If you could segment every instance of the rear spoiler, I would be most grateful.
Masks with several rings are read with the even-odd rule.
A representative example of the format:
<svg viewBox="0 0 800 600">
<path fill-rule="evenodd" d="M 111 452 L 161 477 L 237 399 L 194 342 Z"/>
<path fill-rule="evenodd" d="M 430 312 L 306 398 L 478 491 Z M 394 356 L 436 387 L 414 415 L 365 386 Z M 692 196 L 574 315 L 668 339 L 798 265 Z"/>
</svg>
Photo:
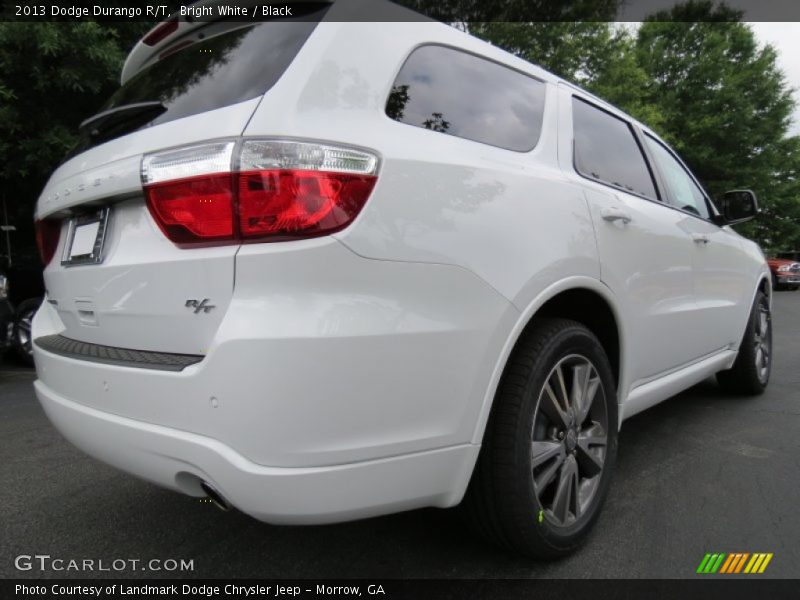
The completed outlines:
<svg viewBox="0 0 800 600">
<path fill-rule="evenodd" d="M 136 44 L 127 57 L 122 69 L 120 80 L 122 86 L 135 75 L 152 58 L 158 55 L 180 37 L 207 24 L 208 20 L 196 21 L 189 17 L 180 17 L 180 13 L 176 12 L 153 28 Z M 201 0 L 192 4 L 193 7 L 208 6 L 214 6 L 223 4 L 222 0 Z"/>
<path fill-rule="evenodd" d="M 225 17 L 205 17 L 200 20 L 196 20 L 189 14 L 181 17 L 180 12 L 175 12 L 168 18 L 151 29 L 134 47 L 129 54 L 123 66 L 119 84 L 124 85 L 154 58 L 169 50 L 175 41 L 193 31 Z M 229 0 L 200 0 L 191 4 L 191 8 L 211 7 L 213 15 L 218 15 L 215 6 L 232 4 Z M 246 7 L 262 5 L 264 1 L 254 0 L 237 0 L 236 6 Z M 335 0 L 322 0 L 332 2 Z M 298 0 L 293 0 L 293 5 Z"/>
</svg>

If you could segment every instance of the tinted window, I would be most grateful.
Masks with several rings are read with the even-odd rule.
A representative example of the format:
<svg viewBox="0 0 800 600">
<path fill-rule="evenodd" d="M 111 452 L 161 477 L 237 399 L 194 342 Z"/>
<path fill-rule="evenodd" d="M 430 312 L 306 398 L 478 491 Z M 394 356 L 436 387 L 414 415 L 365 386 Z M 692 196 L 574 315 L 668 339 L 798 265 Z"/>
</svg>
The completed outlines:
<svg viewBox="0 0 800 600">
<path fill-rule="evenodd" d="M 538 80 L 490 61 L 452 49 L 439 46 L 425 46 L 414 51 L 403 66 L 394 84 L 386 105 L 386 115 L 400 122 L 516 151 L 528 151 L 536 145 L 540 134 L 544 104 L 545 84 Z"/>
<path fill-rule="evenodd" d="M 153 125 L 196 114 L 258 97 L 275 84 L 294 58 L 316 25 L 313 21 L 282 21 L 264 22 L 247 26 L 231 23 L 213 24 L 202 30 L 209 32 L 205 38 L 164 57 L 136 74 L 111 96 L 100 112 L 113 108 L 136 103 L 155 101 L 161 102 L 167 108 L 162 114 L 136 126 Z M 81 150 L 137 129 L 133 127 L 96 139 L 84 139 Z"/>
<path fill-rule="evenodd" d="M 655 186 L 643 154 L 628 123 L 577 98 L 573 98 L 573 117 L 575 164 L 578 172 L 585 176 L 607 183 L 628 191 L 651 198 L 656 198 Z"/>
<path fill-rule="evenodd" d="M 684 168 L 664 146 L 649 136 L 645 135 L 646 143 L 664 180 L 664 184 L 667 188 L 670 203 L 684 210 L 705 218 L 709 218 L 709 213 L 704 194 Z"/>
</svg>

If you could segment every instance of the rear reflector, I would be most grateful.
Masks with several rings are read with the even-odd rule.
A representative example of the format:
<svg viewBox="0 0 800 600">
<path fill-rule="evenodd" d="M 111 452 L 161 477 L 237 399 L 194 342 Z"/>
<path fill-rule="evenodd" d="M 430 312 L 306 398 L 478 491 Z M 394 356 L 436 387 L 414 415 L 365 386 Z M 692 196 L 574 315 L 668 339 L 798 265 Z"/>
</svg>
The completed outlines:
<svg viewBox="0 0 800 600">
<path fill-rule="evenodd" d="M 365 151 L 316 143 L 280 140 L 245 140 L 235 159 L 232 142 L 220 142 L 145 156 L 142 163 L 142 177 L 149 209 L 161 229 L 170 240 L 181 245 L 205 244 L 226 241 L 273 241 L 321 236 L 341 230 L 353 221 L 365 204 L 376 182 L 377 156 Z M 231 169 L 232 162 L 238 162 L 239 169 Z"/>
<path fill-rule="evenodd" d="M 61 228 L 61 221 L 56 219 L 45 219 L 35 221 L 36 242 L 42 261 L 45 267 L 52 261 L 59 243 Z"/>
</svg>

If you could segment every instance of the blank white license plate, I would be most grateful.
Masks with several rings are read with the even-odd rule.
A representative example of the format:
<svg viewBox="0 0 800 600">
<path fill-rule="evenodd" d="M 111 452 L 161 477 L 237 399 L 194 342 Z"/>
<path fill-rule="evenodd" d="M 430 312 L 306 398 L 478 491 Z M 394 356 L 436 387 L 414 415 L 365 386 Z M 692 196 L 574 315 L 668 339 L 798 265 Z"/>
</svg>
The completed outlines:
<svg viewBox="0 0 800 600">
<path fill-rule="evenodd" d="M 91 223 L 76 226 L 70 250 L 69 258 L 72 259 L 76 257 L 87 256 L 91 256 L 94 252 L 100 226 L 100 222 L 96 221 Z"/>
<path fill-rule="evenodd" d="M 106 230 L 108 225 L 109 209 L 105 208 L 91 213 L 82 215 L 70 220 L 68 242 L 62 260 L 62 265 L 95 264 L 101 262 Z"/>
</svg>

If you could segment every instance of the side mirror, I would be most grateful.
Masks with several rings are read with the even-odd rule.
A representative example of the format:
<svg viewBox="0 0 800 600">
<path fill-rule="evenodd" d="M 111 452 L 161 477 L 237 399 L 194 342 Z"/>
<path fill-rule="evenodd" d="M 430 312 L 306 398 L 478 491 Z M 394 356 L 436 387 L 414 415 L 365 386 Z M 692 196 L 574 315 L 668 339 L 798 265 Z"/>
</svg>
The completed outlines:
<svg viewBox="0 0 800 600">
<path fill-rule="evenodd" d="M 749 190 L 732 190 L 724 193 L 716 202 L 716 206 L 720 214 L 715 216 L 714 220 L 719 226 L 737 224 L 751 220 L 759 214 L 758 202 L 755 193 Z"/>
</svg>

